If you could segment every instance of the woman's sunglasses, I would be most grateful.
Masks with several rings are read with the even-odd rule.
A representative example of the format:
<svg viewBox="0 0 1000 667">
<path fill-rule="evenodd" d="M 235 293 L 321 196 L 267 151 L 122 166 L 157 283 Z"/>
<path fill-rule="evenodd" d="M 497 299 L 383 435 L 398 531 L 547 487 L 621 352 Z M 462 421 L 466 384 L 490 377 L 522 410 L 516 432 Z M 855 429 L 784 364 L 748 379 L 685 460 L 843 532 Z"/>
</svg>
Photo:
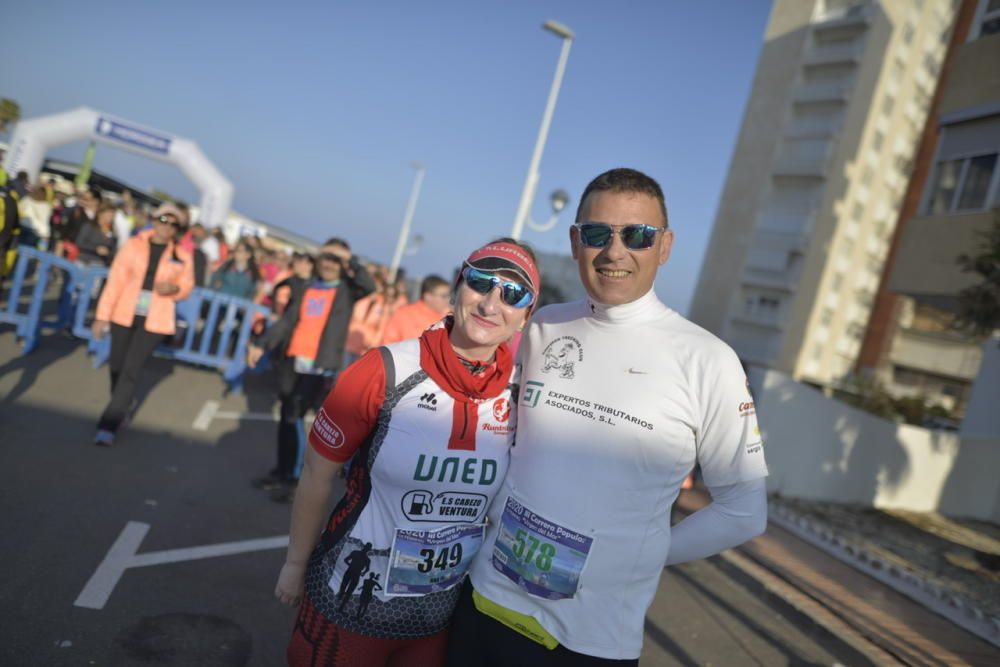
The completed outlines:
<svg viewBox="0 0 1000 667">
<path fill-rule="evenodd" d="M 162 215 L 155 219 L 159 222 L 170 225 L 176 229 L 180 229 L 184 226 L 172 216 Z"/>
<path fill-rule="evenodd" d="M 617 228 L 606 223 L 594 222 L 574 223 L 578 231 L 580 240 L 583 245 L 590 248 L 603 248 L 610 244 L 614 234 L 618 234 L 621 238 L 624 245 L 631 250 L 639 250 L 648 249 L 652 247 L 658 233 L 664 232 L 666 228 L 642 224 L 625 225 Z"/>
<path fill-rule="evenodd" d="M 521 309 L 531 305 L 534 299 L 534 294 L 528 287 L 516 282 L 502 279 L 491 273 L 478 270 L 468 265 L 462 272 L 464 282 L 474 291 L 484 295 L 488 294 L 496 287 L 501 287 L 501 299 L 505 304 L 514 308 Z"/>
</svg>

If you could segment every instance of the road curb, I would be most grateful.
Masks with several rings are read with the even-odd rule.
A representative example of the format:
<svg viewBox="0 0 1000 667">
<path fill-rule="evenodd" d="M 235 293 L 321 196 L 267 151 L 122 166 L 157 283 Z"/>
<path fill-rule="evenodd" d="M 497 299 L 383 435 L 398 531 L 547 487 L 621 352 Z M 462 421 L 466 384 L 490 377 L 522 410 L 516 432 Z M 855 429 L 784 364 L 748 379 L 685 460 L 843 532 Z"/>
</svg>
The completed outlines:
<svg viewBox="0 0 1000 667">
<path fill-rule="evenodd" d="M 1000 648 L 1000 619 L 991 616 L 965 599 L 886 560 L 817 520 L 803 516 L 778 503 L 771 503 L 768 520 L 835 558 L 868 575 L 995 646 Z"/>
</svg>

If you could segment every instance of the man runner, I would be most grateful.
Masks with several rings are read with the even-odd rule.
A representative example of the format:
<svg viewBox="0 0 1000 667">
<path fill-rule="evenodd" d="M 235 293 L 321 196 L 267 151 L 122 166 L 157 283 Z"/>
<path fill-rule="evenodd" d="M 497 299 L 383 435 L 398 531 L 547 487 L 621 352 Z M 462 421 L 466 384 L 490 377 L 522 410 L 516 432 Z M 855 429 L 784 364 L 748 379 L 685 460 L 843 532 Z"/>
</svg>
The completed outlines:
<svg viewBox="0 0 1000 667">
<path fill-rule="evenodd" d="M 668 259 L 673 241 L 661 188 L 652 178 L 632 169 L 614 169 L 597 177 L 585 189 L 569 239 L 589 299 L 542 308 L 530 321 L 521 343 L 522 389 L 518 407 L 518 428 L 507 477 L 489 512 L 489 531 L 455 615 L 448 660 L 451 665 L 476 666 L 639 664 L 645 615 L 654 595 L 664 566 L 710 556 L 762 533 L 766 525 L 765 461 L 749 386 L 737 356 L 726 344 L 662 304 L 652 290 L 657 271 Z M 714 502 L 670 528 L 670 510 L 684 480 L 698 462 Z"/>
</svg>

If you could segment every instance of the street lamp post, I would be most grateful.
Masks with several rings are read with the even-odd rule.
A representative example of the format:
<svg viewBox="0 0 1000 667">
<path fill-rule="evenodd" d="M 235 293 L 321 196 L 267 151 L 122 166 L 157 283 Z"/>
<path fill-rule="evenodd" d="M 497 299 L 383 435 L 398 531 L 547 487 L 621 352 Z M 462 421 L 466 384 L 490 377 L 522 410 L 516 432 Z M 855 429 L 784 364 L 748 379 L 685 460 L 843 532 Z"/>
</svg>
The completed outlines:
<svg viewBox="0 0 1000 667">
<path fill-rule="evenodd" d="M 550 20 L 543 24 L 543 28 L 562 38 L 563 42 L 554 78 L 549 93 L 548 99 L 539 131 L 512 229 L 511 237 L 519 240 L 532 203 L 539 178 L 538 169 L 561 84 L 574 34 L 570 29 L 559 23 Z"/>
<path fill-rule="evenodd" d="M 415 161 L 410 164 L 416 171 L 409 200 L 397 241 L 396 248 L 393 257 L 390 270 L 390 285 L 395 283 L 397 274 L 408 240 L 410 228 L 426 168 L 422 163 Z"/>
</svg>

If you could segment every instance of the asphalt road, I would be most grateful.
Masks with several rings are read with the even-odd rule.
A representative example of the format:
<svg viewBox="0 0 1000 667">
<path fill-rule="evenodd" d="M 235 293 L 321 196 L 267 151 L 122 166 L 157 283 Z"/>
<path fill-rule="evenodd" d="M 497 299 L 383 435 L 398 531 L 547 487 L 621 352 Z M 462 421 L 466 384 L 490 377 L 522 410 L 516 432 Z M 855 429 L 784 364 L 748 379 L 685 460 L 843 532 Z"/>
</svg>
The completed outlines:
<svg viewBox="0 0 1000 667">
<path fill-rule="evenodd" d="M 245 394 L 224 397 L 219 374 L 158 359 L 150 364 L 142 384 L 145 397 L 132 424 L 110 450 L 91 445 L 95 420 L 109 396 L 106 369 L 93 370 L 80 342 L 58 334 L 47 335 L 32 356 L 21 358 L 10 327 L 0 327 L 0 504 L 4 521 L 0 546 L 0 665 L 272 666 L 284 664 L 283 653 L 294 615 L 270 595 L 285 551 L 274 543 L 287 533 L 289 509 L 249 486 L 249 480 L 273 466 L 275 424 L 267 419 L 275 407 L 268 375 L 250 377 Z M 848 655 L 806 621 L 759 593 L 716 561 L 704 561 L 667 570 L 647 619 L 642 665 L 834 665 Z M 208 400 L 219 402 L 217 416 L 198 429 L 193 424 Z M 229 555 L 200 554 L 191 548 L 235 542 Z M 175 562 L 140 565 L 134 554 L 158 554 Z M 85 588 L 91 608 L 75 605 Z M 143 532 L 128 550 L 119 541 Z M 108 556 L 117 540 L 125 554 Z M 234 419 L 234 415 L 254 413 L 258 419 Z"/>
</svg>

